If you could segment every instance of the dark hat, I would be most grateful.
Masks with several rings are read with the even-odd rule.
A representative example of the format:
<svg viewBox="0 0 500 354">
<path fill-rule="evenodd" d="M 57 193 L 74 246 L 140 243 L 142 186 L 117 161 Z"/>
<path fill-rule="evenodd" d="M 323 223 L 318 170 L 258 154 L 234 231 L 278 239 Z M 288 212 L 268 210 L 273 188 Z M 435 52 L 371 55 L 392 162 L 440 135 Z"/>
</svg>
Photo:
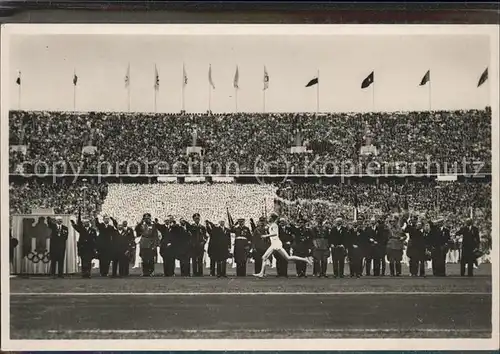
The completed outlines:
<svg viewBox="0 0 500 354">
<path fill-rule="evenodd" d="M 237 220 L 238 222 L 243 221 L 245 221 L 245 219 L 243 218 L 238 218 Z"/>
<path fill-rule="evenodd" d="M 262 217 L 259 218 L 259 222 L 266 222 L 266 218 L 262 216 Z"/>
<path fill-rule="evenodd" d="M 199 213 L 195 213 L 194 215 L 193 213 L 193 218 L 200 217 L 200 214 Z"/>
<path fill-rule="evenodd" d="M 150 217 L 151 217 L 151 214 L 149 213 L 145 213 L 143 216 L 143 218 Z"/>
</svg>

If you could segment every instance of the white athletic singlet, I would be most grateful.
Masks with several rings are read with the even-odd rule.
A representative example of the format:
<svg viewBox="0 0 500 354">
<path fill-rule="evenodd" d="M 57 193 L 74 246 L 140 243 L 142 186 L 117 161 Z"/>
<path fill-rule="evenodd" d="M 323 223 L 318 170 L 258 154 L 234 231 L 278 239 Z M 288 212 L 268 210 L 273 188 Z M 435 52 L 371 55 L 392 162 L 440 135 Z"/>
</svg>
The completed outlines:
<svg viewBox="0 0 500 354">
<path fill-rule="evenodd" d="M 269 234 L 274 234 L 277 236 L 271 236 L 270 239 L 271 243 L 271 247 L 276 248 L 282 248 L 282 243 L 279 237 L 279 228 L 277 224 L 276 223 L 272 223 L 269 228 Z"/>
</svg>

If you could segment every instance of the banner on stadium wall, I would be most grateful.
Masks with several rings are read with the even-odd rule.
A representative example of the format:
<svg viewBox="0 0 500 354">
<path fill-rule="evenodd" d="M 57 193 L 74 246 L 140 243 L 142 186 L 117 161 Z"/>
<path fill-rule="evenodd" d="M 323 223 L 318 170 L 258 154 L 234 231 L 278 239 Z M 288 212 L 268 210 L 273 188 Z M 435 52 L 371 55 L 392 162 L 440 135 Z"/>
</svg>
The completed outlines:
<svg viewBox="0 0 500 354">
<path fill-rule="evenodd" d="M 212 176 L 212 181 L 215 183 L 234 183 L 234 177 L 220 177 L 214 176 L 213 178 Z"/>
<path fill-rule="evenodd" d="M 24 155 L 26 155 L 27 151 L 27 146 L 25 145 L 10 145 L 9 147 L 9 151 L 12 152 L 20 152 Z"/>
<path fill-rule="evenodd" d="M 457 176 L 455 175 L 438 175 L 437 177 L 437 181 L 445 181 L 449 182 L 450 181 L 457 181 Z"/>
<path fill-rule="evenodd" d="M 360 154 L 365 156 L 372 155 L 376 156 L 378 155 L 378 151 L 376 147 L 373 145 L 365 145 L 360 148 Z"/>
<path fill-rule="evenodd" d="M 97 147 L 95 146 L 84 146 L 82 149 L 82 155 L 95 155 L 97 151 Z"/>
<path fill-rule="evenodd" d="M 51 231 L 47 223 L 47 214 L 31 214 L 27 215 L 12 215 L 12 236 L 19 241 L 18 246 L 15 248 L 13 262 L 13 272 L 16 274 L 50 274 L 50 239 Z M 68 238 L 66 246 L 66 251 L 64 267 L 64 274 L 70 274 L 79 272 L 78 266 L 77 245 L 78 235 L 70 224 L 70 215 L 60 215 L 64 225 L 68 227 Z M 49 215 L 54 218 L 58 215 Z"/>
<path fill-rule="evenodd" d="M 193 177 L 189 176 L 191 177 L 185 177 L 185 183 L 196 183 L 205 182 L 205 177 Z"/>
</svg>

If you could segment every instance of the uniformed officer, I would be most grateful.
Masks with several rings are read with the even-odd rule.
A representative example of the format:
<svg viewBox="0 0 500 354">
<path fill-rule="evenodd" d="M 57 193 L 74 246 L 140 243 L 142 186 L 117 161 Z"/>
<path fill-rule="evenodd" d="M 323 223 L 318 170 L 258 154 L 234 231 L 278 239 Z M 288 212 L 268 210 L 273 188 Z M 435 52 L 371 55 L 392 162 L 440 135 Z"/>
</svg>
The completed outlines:
<svg viewBox="0 0 500 354">
<path fill-rule="evenodd" d="M 310 254 L 312 246 L 312 242 L 310 230 L 306 226 L 306 220 L 301 217 L 298 221 L 298 226 L 291 228 L 294 236 L 293 255 L 300 257 L 308 257 Z M 296 265 L 297 277 L 307 277 L 306 273 L 307 267 L 307 263 L 303 262 L 297 262 Z"/>
<path fill-rule="evenodd" d="M 238 224 L 235 226 L 233 231 L 235 235 L 234 252 L 234 259 L 236 263 L 236 276 L 246 276 L 246 271 L 248 255 L 251 247 L 252 238 L 252 234 L 249 228 L 245 224 L 245 219 L 241 218 L 237 220 Z"/>
<path fill-rule="evenodd" d="M 402 272 L 402 268 L 401 263 L 403 257 L 404 243 L 407 237 L 403 231 L 398 218 L 393 218 L 390 223 L 389 234 L 387 245 L 387 257 L 389 262 L 390 276 L 400 276 Z"/>
<path fill-rule="evenodd" d="M 330 231 L 327 225 L 322 217 L 317 217 L 316 224 L 311 233 L 312 235 L 312 255 L 314 259 L 314 264 L 317 264 L 318 269 L 316 275 L 319 277 L 323 277 L 327 278 L 327 272 L 328 258 L 330 253 L 329 246 L 329 237 Z"/>
<path fill-rule="evenodd" d="M 255 268 L 255 274 L 260 273 L 262 266 L 262 257 L 271 244 L 268 238 L 263 238 L 260 236 L 268 234 L 268 229 L 266 226 L 266 222 L 267 222 L 265 217 L 260 217 L 258 223 L 253 231 L 252 240 L 252 256 L 255 262 L 254 264 Z"/>
<path fill-rule="evenodd" d="M 194 223 L 189 225 L 189 230 L 191 242 L 191 256 L 193 272 L 193 276 L 199 277 L 203 276 L 203 258 L 205 250 L 205 245 L 208 239 L 207 231 L 205 226 L 200 223 L 200 214 L 196 212 L 193 216 Z"/>
<path fill-rule="evenodd" d="M 282 243 L 283 248 L 289 255 L 291 250 L 291 246 L 293 242 L 293 235 L 290 229 L 287 224 L 286 218 L 281 218 L 278 225 L 279 229 L 279 237 Z M 288 261 L 283 257 L 276 252 L 272 255 L 276 257 L 276 263 L 277 277 L 288 277 Z"/>
<path fill-rule="evenodd" d="M 150 212 L 143 215 L 143 220 L 137 225 L 135 230 L 137 235 L 141 237 L 140 244 L 140 256 L 142 259 L 142 276 L 153 276 L 154 272 L 155 264 L 154 260 L 156 255 L 157 246 L 159 242 L 159 232 L 157 227 L 152 221 Z"/>
<path fill-rule="evenodd" d="M 77 222 L 71 219 L 71 223 L 74 229 L 79 233 L 79 237 L 77 243 L 77 253 L 81 260 L 81 269 L 83 278 L 91 278 L 92 261 L 96 254 L 97 231 L 91 227 L 90 222 L 87 218 L 82 220 L 81 213 L 81 208 L 79 211 Z"/>
</svg>

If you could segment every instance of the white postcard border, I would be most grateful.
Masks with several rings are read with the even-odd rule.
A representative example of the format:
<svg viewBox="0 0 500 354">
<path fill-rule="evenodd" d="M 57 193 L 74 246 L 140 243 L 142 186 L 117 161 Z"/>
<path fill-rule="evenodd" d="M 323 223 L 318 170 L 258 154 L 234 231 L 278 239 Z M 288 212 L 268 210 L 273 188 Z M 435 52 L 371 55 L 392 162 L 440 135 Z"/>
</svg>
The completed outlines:
<svg viewBox="0 0 500 354">
<path fill-rule="evenodd" d="M 6 24 L 1 27 L 1 112 L 0 126 L 1 146 L 1 224 L 1 283 L 2 287 L 1 304 L 1 334 L 2 350 L 167 350 L 364 350 L 441 350 L 450 349 L 473 350 L 488 350 L 498 349 L 499 338 L 499 308 L 498 299 L 500 286 L 499 279 L 499 222 L 498 214 L 499 180 L 499 29 L 499 25 L 247 25 L 218 25 L 178 24 L 164 25 L 66 24 Z M 398 35 L 489 35 L 491 59 L 489 67 L 489 73 L 492 116 L 492 240 L 492 275 L 492 338 L 488 339 L 301 339 L 267 340 L 49 340 L 10 340 L 9 277 L 9 257 L 7 236 L 9 232 L 8 161 L 8 126 L 9 96 L 8 83 L 11 79 L 8 74 L 9 68 L 9 37 L 15 35 L 68 35 L 87 34 L 104 35 L 288 35 Z"/>
</svg>

